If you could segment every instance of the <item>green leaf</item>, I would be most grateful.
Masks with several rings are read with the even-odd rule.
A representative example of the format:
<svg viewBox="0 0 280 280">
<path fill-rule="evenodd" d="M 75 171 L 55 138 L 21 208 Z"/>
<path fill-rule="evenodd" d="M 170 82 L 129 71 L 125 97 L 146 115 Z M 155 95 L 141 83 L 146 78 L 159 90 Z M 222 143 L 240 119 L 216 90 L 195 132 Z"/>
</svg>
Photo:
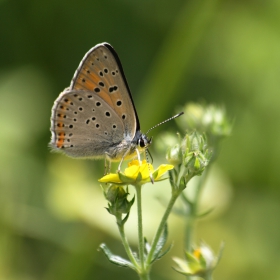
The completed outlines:
<svg viewBox="0 0 280 280">
<path fill-rule="evenodd" d="M 120 179 L 123 183 L 122 184 L 126 183 L 124 184 L 129 184 L 135 182 L 135 179 L 128 177 L 122 173 L 120 171 L 118 174 Z"/>
<path fill-rule="evenodd" d="M 130 212 L 128 212 L 124 218 L 125 219 L 123 219 L 119 221 L 118 219 L 117 223 L 121 226 L 123 226 L 126 222 L 129 216 Z"/>
<path fill-rule="evenodd" d="M 191 254 L 193 253 L 186 252 L 185 251 L 186 255 L 185 257 L 187 262 L 192 263 L 193 262 L 194 263 L 198 262 L 197 258 L 196 258 Z"/>
<path fill-rule="evenodd" d="M 169 180 L 172 188 L 175 189 L 176 189 L 176 181 L 177 175 L 175 169 L 171 170 L 168 171 L 169 175 Z"/>
<path fill-rule="evenodd" d="M 168 228 L 167 224 L 165 224 L 164 229 L 162 233 L 160 238 L 159 239 L 157 245 L 156 243 L 156 248 L 152 258 L 152 263 L 157 260 L 159 259 L 159 255 L 160 255 L 162 249 L 166 243 L 168 235 Z M 164 255 L 166 253 L 165 251 Z"/>
<path fill-rule="evenodd" d="M 152 176 L 154 180 L 157 178 L 158 174 L 159 171 L 157 170 L 153 172 Z"/>
<path fill-rule="evenodd" d="M 132 263 L 125 259 L 113 254 L 112 253 L 109 249 L 105 243 L 101 243 L 103 244 L 100 244 L 99 249 L 103 251 L 103 252 L 110 262 L 116 265 L 123 267 L 130 268 L 134 270 L 136 270 Z"/>
<path fill-rule="evenodd" d="M 156 258 L 157 259 L 153 259 L 152 262 L 152 263 L 160 259 L 161 258 L 170 251 L 173 246 L 173 243 L 171 244 L 170 245 L 166 250 L 159 254 L 158 255 Z"/>
<path fill-rule="evenodd" d="M 193 276 L 193 274 L 191 273 L 184 272 L 184 271 L 178 268 L 174 267 L 171 268 L 173 269 L 177 272 L 183 275 L 188 276 Z"/>
<path fill-rule="evenodd" d="M 184 190 L 185 189 L 187 185 L 185 177 L 184 176 L 180 178 L 179 187 L 180 190 Z"/>
<path fill-rule="evenodd" d="M 150 251 L 151 247 L 146 238 L 147 237 L 144 237 L 145 251 L 145 252 L 147 255 Z"/>
</svg>

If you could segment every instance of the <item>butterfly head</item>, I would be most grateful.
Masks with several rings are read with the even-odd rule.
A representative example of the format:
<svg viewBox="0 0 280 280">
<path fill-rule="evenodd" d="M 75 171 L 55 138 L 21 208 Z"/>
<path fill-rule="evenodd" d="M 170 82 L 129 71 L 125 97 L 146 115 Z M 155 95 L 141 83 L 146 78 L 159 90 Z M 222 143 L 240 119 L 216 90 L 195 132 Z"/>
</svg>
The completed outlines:
<svg viewBox="0 0 280 280">
<path fill-rule="evenodd" d="M 141 134 L 137 141 L 138 148 L 139 146 L 142 149 L 146 149 L 152 142 L 152 138 L 148 138 L 145 134 Z"/>
<path fill-rule="evenodd" d="M 141 150 L 143 151 L 144 149 L 148 148 L 148 147 L 152 142 L 152 138 L 148 138 L 146 134 L 143 134 L 139 129 L 136 133 L 134 138 L 132 142 L 135 143 L 135 147 L 136 146 Z"/>
</svg>

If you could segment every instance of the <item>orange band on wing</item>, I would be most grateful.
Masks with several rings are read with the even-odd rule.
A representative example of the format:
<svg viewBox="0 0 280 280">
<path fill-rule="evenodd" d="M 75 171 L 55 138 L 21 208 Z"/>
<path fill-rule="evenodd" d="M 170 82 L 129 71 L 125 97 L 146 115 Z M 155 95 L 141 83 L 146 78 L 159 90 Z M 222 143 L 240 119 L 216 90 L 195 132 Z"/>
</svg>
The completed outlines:
<svg viewBox="0 0 280 280">
<path fill-rule="evenodd" d="M 65 134 L 60 132 L 59 134 L 58 132 L 58 137 L 60 138 L 57 138 L 56 143 L 57 148 L 62 148 L 64 143 L 65 135 Z"/>
</svg>

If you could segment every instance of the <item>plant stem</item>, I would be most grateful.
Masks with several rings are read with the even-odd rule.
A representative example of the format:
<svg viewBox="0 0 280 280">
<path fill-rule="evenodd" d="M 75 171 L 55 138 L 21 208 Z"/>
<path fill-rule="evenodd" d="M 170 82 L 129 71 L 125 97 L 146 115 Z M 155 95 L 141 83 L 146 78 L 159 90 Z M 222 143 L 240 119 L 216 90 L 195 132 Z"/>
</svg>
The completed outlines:
<svg viewBox="0 0 280 280">
<path fill-rule="evenodd" d="M 205 280 L 213 280 L 212 275 L 212 273 L 210 272 L 205 275 Z"/>
<path fill-rule="evenodd" d="M 165 225 L 167 221 L 169 215 L 173 207 L 175 202 L 179 195 L 180 195 L 181 191 L 176 191 L 178 192 L 172 192 L 172 195 L 166 210 L 163 216 L 160 224 L 158 228 L 155 236 L 152 242 L 150 251 L 147 257 L 146 261 L 146 265 L 149 266 L 151 262 L 159 240 Z"/>
<path fill-rule="evenodd" d="M 195 193 L 193 202 L 191 205 L 189 216 L 187 219 L 186 227 L 185 240 L 185 247 L 187 251 L 190 251 L 191 249 L 192 244 L 194 243 L 193 238 L 195 226 L 197 218 L 197 212 L 201 193 L 204 183 L 208 172 L 207 168 L 199 179 L 197 186 L 195 186 Z"/>
<path fill-rule="evenodd" d="M 194 219 L 191 217 L 189 217 L 186 222 L 185 237 L 185 250 L 189 252 L 191 251 L 191 245 L 193 241 L 194 229 L 195 223 L 195 219 Z"/>
<path fill-rule="evenodd" d="M 149 273 L 150 272 L 146 272 L 143 274 L 139 274 L 140 280 L 150 280 Z"/>
<path fill-rule="evenodd" d="M 136 191 L 137 205 L 138 223 L 138 237 L 139 255 L 141 271 L 143 272 L 145 271 L 144 254 L 144 244 L 143 231 L 142 212 L 142 198 L 141 194 L 142 187 L 140 186 L 135 186 Z M 143 279 L 148 279 L 146 278 L 140 278 Z"/>
<path fill-rule="evenodd" d="M 197 217 L 197 210 L 199 202 L 201 192 L 204 184 L 208 169 L 206 170 L 205 170 L 201 177 L 199 179 L 197 186 L 195 186 L 195 194 L 193 202 L 191 205 L 190 210 L 189 217 L 187 217 L 186 225 L 185 238 L 185 247 L 186 251 L 190 252 L 192 248 L 191 247 L 194 242 L 193 238 Z M 187 280 L 191 280 L 192 279 L 191 275 L 186 277 Z M 206 278 L 209 280 L 212 278 Z"/>
<path fill-rule="evenodd" d="M 139 265 L 134 256 L 132 252 L 127 239 L 124 230 L 124 225 L 117 222 L 118 227 L 122 242 L 128 257 L 131 262 L 138 271 L 139 269 Z"/>
</svg>

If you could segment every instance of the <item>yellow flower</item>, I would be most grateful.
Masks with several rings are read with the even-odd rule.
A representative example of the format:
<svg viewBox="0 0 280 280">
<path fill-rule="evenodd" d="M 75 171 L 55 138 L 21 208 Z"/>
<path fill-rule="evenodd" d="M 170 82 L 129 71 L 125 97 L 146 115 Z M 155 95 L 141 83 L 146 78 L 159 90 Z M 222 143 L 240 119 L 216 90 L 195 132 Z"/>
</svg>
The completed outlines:
<svg viewBox="0 0 280 280">
<path fill-rule="evenodd" d="M 161 164 L 155 171 L 152 165 L 148 163 L 144 160 L 141 163 L 137 160 L 133 160 L 128 163 L 128 168 L 125 169 L 124 173 L 121 172 L 117 173 L 111 173 L 106 175 L 97 181 L 104 183 L 107 183 L 124 185 L 128 184 L 135 185 L 142 185 L 151 181 L 159 181 L 163 180 L 163 175 L 169 170 L 173 169 L 174 167 L 173 165 Z"/>
</svg>

